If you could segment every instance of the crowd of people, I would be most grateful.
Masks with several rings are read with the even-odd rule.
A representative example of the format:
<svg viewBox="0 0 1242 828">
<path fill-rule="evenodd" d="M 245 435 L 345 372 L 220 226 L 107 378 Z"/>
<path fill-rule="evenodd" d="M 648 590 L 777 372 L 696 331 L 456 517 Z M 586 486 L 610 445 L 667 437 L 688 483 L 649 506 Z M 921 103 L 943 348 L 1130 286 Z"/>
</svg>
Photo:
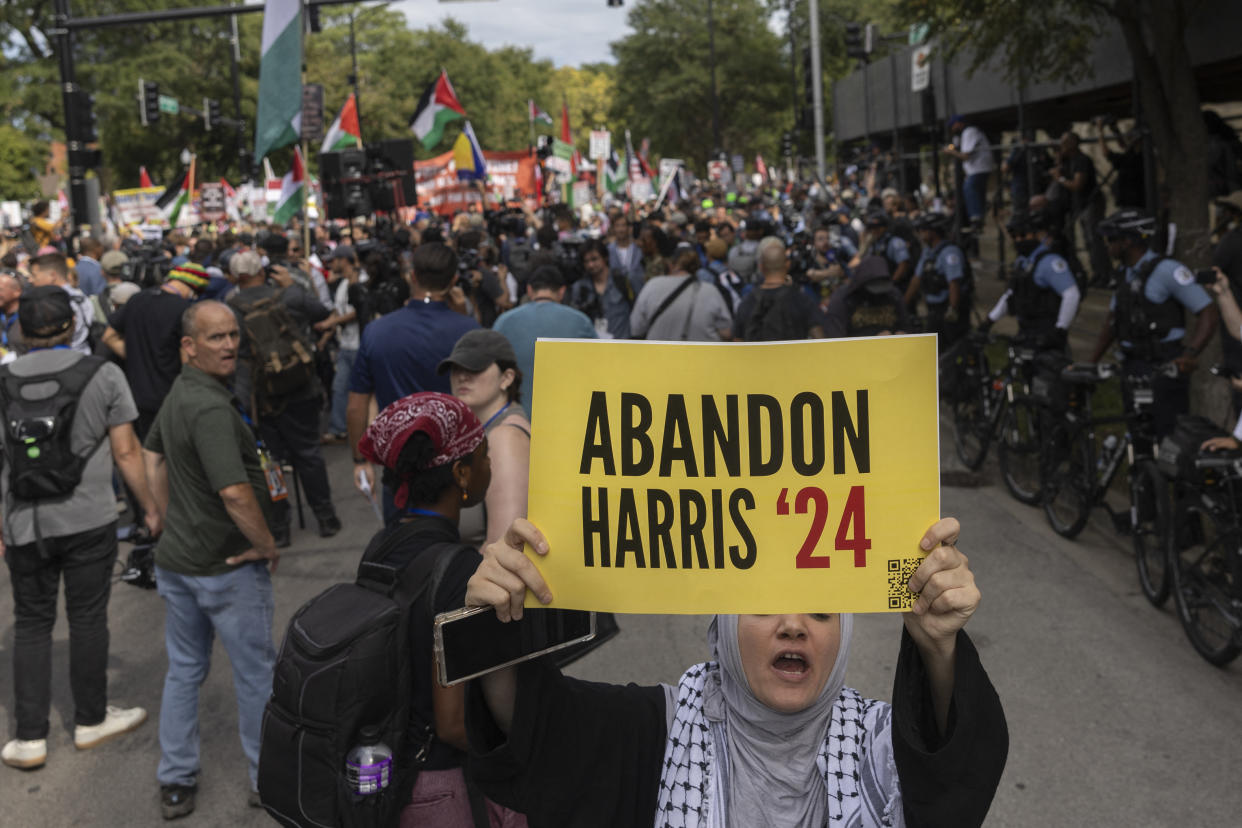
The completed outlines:
<svg viewBox="0 0 1242 828">
<path fill-rule="evenodd" d="M 220 638 L 234 671 L 241 744 L 250 766 L 249 802 L 257 807 L 260 728 L 275 665 L 272 572 L 292 540 L 292 503 L 303 496 L 324 538 L 342 531 L 332 494 L 324 453 L 343 443 L 354 459 L 353 484 L 373 499 L 390 530 L 415 520 L 436 524 L 418 537 L 459 539 L 501 563 L 525 515 L 531 420 L 539 410 L 533 346 L 537 338 L 633 338 L 708 342 L 789 340 L 936 330 L 949 340 L 967 328 L 973 291 L 970 262 L 951 239 L 951 219 L 892 193 L 840 192 L 814 185 L 740 195 L 707 188 L 677 207 L 619 204 L 595 212 L 514 207 L 396 225 L 385 217 L 284 227 L 249 224 L 170 231 L 161 242 L 83 237 L 62 240 L 51 225 L 36 247 L 14 238 L 0 254 L 0 321 L 4 351 L 0 382 L 11 427 L 3 434 L 7 460 L 37 438 L 45 456 L 82 456 L 80 473 L 56 479 L 45 462 L 25 461 L 41 489 L 18 480 L 16 464 L 3 475 L 5 552 L 14 591 L 16 732 L 3 748 L 4 764 L 29 770 L 48 762 L 51 636 L 58 582 L 66 583 L 76 747 L 89 748 L 142 726 L 146 710 L 107 704 L 107 607 L 120 539 L 155 539 L 151 572 L 165 607 L 166 672 L 159 716 L 161 814 L 170 820 L 194 811 L 199 774 L 199 687 L 211 664 L 211 641 Z M 850 808 L 901 808 L 902 788 L 941 783 L 931 769 L 898 758 L 895 774 L 886 754 L 947 749 L 953 669 L 991 706 L 995 698 L 978 664 L 943 658 L 970 645 L 957 631 L 973 607 L 973 579 L 952 548 L 953 532 L 939 527 L 930 543 L 948 556 L 921 577 L 943 579 L 962 601 L 923 610 L 929 621 L 946 613 L 959 620 L 930 634 L 918 620 L 904 672 L 925 685 L 939 736 L 889 745 L 903 717 L 842 690 L 848 618 L 790 616 L 763 633 L 771 643 L 810 641 L 818 688 L 807 699 L 823 722 L 841 696 L 875 731 L 865 747 L 884 774 L 884 793 Z M 443 809 L 432 825 L 468 825 L 465 696 L 444 694 L 421 664 L 417 703 L 427 706 L 441 744 L 412 792 L 411 810 Z M 523 808 L 547 820 L 531 800 L 511 795 L 512 781 L 487 785 L 493 824 L 523 825 Z M 750 659 L 746 620 L 721 616 L 717 652 Z M 727 696 L 755 694 L 732 715 L 745 718 L 766 701 L 737 665 L 726 678 Z M 477 556 L 440 587 L 436 608 L 462 606 Z M 992 721 L 986 777 L 1003 767 L 1003 715 L 996 704 L 984 717 Z M 796 808 L 825 813 L 827 790 L 814 786 Z M 906 797 L 906 808 L 944 808 L 917 795 Z M 745 820 L 742 799 L 720 806 Z M 505 730 L 513 710 L 492 708 Z M 635 793 L 655 807 L 656 786 Z M 824 745 L 807 744 L 811 768 Z M 926 685 L 926 669 L 951 682 Z M 737 745 L 737 763 L 756 745 Z M 640 752 L 662 751 L 663 736 Z M 470 438 L 455 440 L 450 422 Z M 787 727 L 779 716 L 762 727 Z"/>
</svg>

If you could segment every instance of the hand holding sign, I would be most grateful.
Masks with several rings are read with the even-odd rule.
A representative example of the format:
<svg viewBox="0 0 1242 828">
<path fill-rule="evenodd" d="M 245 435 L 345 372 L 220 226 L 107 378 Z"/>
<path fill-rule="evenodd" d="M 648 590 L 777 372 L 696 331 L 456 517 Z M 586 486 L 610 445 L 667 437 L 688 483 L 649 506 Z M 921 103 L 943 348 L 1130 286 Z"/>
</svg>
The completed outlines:
<svg viewBox="0 0 1242 828">
<path fill-rule="evenodd" d="M 905 617 L 905 625 L 921 651 L 950 649 L 958 632 L 977 608 L 981 597 L 966 557 L 956 548 L 960 527 L 956 519 L 946 518 L 933 525 L 924 536 L 919 545 L 929 553 L 909 581 L 909 590 L 920 595 Z"/>
<path fill-rule="evenodd" d="M 518 518 L 512 524 L 501 541 L 487 545 L 482 549 L 483 560 L 467 585 L 466 606 L 492 606 L 502 622 L 521 619 L 528 589 L 541 603 L 546 604 L 552 600 L 552 595 L 537 567 L 522 551 L 527 545 L 542 556 L 549 552 L 548 544 L 542 533 L 526 519 Z"/>
</svg>

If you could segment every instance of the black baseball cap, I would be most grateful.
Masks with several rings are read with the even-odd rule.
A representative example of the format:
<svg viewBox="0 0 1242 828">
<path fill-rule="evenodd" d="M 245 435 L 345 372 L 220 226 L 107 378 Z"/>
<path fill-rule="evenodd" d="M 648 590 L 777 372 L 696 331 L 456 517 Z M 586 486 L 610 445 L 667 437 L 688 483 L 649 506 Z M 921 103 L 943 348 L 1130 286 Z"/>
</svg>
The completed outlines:
<svg viewBox="0 0 1242 828">
<path fill-rule="evenodd" d="M 504 334 L 490 329 L 478 329 L 467 332 L 459 339 L 448 357 L 439 363 L 438 374 L 445 374 L 454 366 L 473 372 L 481 372 L 494 363 L 503 362 L 517 363 L 516 356 L 511 344 Z"/>
<path fill-rule="evenodd" d="M 27 337 L 47 338 L 58 336 L 74 326 L 74 314 L 69 295 L 63 288 L 54 284 L 29 288 L 22 294 L 19 301 L 18 318 L 22 333 Z"/>
</svg>

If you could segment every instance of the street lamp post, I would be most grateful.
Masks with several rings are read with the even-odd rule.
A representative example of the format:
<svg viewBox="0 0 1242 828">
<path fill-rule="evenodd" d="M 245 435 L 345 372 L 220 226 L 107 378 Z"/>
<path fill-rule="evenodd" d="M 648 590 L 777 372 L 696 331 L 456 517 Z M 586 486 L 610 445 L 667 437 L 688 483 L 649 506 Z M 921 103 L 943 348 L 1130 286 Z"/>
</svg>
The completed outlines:
<svg viewBox="0 0 1242 828">
<path fill-rule="evenodd" d="M 811 51 L 812 90 L 813 102 L 813 138 L 815 146 L 816 167 L 818 179 L 823 183 L 826 173 L 826 165 L 824 139 L 824 125 L 822 71 L 818 0 L 809 0 L 809 20 Z"/>
<path fill-rule="evenodd" d="M 724 149 L 722 144 L 719 101 L 717 85 L 714 33 L 713 0 L 707 0 L 707 16 L 709 39 L 709 56 L 712 108 L 712 118 L 713 138 L 716 152 Z"/>
</svg>

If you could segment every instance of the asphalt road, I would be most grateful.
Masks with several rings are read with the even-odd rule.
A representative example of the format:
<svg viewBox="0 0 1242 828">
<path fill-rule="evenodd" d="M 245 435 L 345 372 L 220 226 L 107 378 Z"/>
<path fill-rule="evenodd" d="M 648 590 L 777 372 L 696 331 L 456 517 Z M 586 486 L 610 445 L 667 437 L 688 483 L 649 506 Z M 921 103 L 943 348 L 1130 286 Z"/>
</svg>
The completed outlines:
<svg viewBox="0 0 1242 828">
<path fill-rule="evenodd" d="M 1237 824 L 1241 807 L 1242 662 L 1221 671 L 1205 663 L 1190 649 L 1172 612 L 1152 609 L 1139 592 L 1129 552 L 1100 513 L 1076 543 L 1060 539 L 1048 529 L 1041 513 L 1010 500 L 996 478 L 991 459 L 974 488 L 943 488 L 943 513 L 961 517 L 962 543 L 985 597 L 969 628 L 1007 710 L 1011 743 L 1009 759 L 988 823 L 997 826 L 1200 826 Z M 117 584 L 111 602 L 110 701 L 147 707 L 152 718 L 134 733 L 90 751 L 76 752 L 72 745 L 72 702 L 68 688 L 66 624 L 62 616 L 55 630 L 53 700 L 48 765 L 31 773 L 0 767 L 0 826 L 153 826 L 161 823 L 155 774 L 158 752 L 156 721 L 165 665 L 162 642 L 163 604 L 156 594 Z M 296 531 L 275 578 L 277 627 L 281 632 L 295 608 L 327 585 L 348 578 L 377 521 L 364 500 L 349 485 L 349 457 L 342 447 L 331 447 L 327 455 L 345 532 L 326 542 L 308 531 Z M 219 645 L 201 698 L 202 770 L 197 811 L 181 823 L 196 826 L 257 826 L 271 824 L 264 813 L 246 808 L 246 769 L 236 733 L 236 713 L 228 661 Z M 706 657 L 704 617 L 621 616 L 622 635 L 575 666 L 576 675 L 611 681 L 674 681 L 685 667 Z M 858 618 L 849 683 L 864 693 L 885 699 L 889 695 L 901 621 L 891 614 Z M 0 589 L 0 712 L 6 741 L 13 731 L 11 680 L 12 600 L 7 584 Z M 954 469 L 950 440 L 941 438 L 945 470 Z"/>
</svg>

